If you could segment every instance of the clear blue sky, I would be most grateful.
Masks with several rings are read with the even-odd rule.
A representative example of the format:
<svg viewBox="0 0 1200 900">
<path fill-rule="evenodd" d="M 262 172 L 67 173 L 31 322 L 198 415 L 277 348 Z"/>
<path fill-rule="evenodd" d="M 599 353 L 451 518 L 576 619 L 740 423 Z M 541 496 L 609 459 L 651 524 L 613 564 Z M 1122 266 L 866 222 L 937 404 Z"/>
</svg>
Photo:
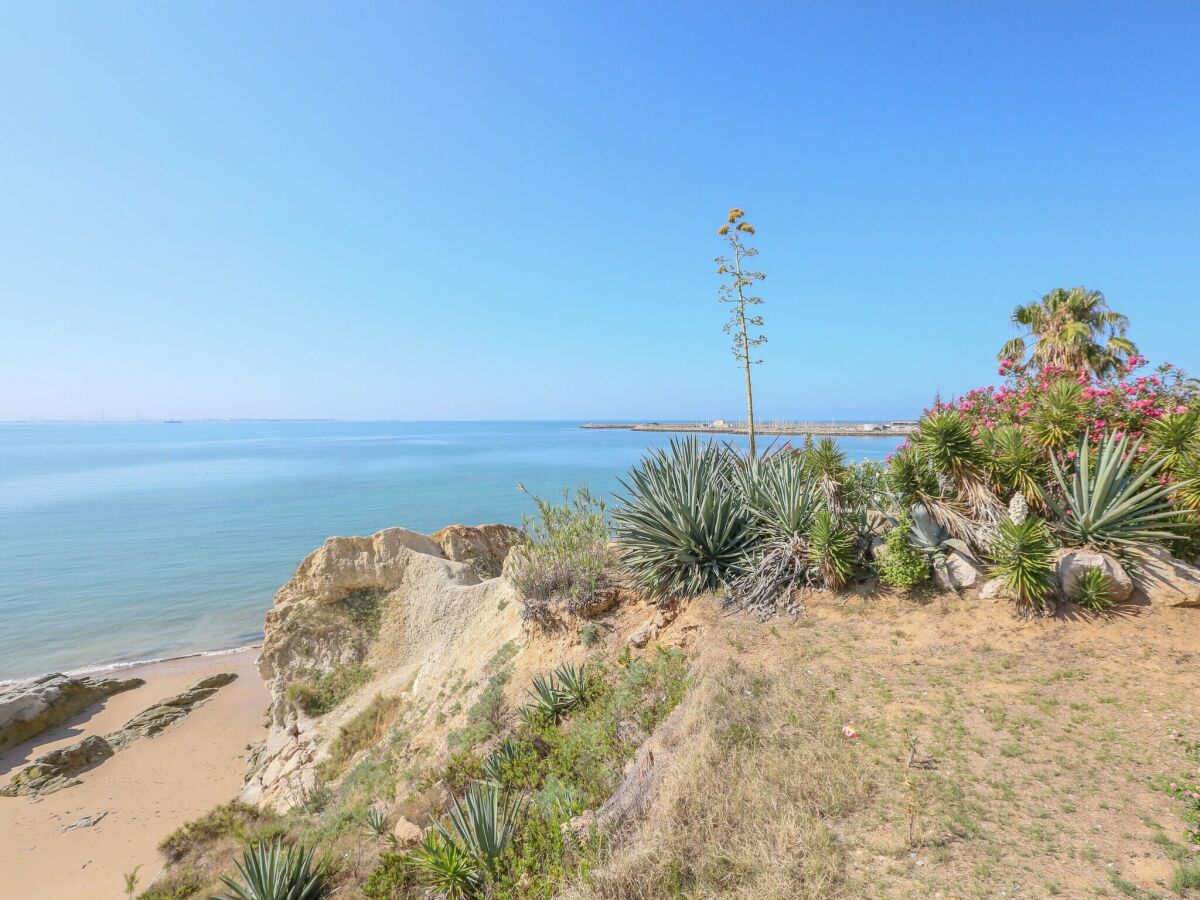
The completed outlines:
<svg viewBox="0 0 1200 900">
<path fill-rule="evenodd" d="M 760 417 L 870 417 L 916 413 L 932 396 L 995 381 L 994 359 L 1012 307 L 1061 284 L 1096 287 L 1133 320 L 1132 336 L 1152 358 L 1200 368 L 1200 3 L 838 3 L 438 3 L 12 3 L 0 13 L 0 418 L 223 416 L 386 418 L 642 418 L 740 415 L 741 383 L 727 344 L 711 258 L 722 250 L 715 231 L 729 205 L 743 206 L 759 232 L 769 339 L 756 375 Z"/>
</svg>

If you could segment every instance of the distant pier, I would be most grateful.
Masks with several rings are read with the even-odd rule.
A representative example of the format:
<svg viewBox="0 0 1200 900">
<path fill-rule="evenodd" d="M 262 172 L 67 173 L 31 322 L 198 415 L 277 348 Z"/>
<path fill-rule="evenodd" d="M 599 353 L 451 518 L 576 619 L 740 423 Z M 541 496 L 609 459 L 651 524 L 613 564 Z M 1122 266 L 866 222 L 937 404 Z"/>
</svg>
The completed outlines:
<svg viewBox="0 0 1200 900">
<path fill-rule="evenodd" d="M 769 421 L 755 424 L 756 435 L 800 436 L 813 435 L 826 436 L 876 436 L 883 437 L 913 434 L 918 423 L 914 420 L 893 420 L 876 422 L 797 422 Z M 736 435 L 747 434 L 748 430 L 745 422 L 730 422 L 720 419 L 706 422 L 585 423 L 581 427 L 585 429 L 619 429 L 635 431 L 685 433 L 703 433 Z"/>
</svg>

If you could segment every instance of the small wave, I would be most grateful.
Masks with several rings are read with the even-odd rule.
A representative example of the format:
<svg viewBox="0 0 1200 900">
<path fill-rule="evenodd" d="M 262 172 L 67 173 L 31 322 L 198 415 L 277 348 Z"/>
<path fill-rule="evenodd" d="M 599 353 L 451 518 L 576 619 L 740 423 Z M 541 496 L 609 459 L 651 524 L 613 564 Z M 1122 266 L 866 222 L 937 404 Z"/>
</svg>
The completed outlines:
<svg viewBox="0 0 1200 900">
<path fill-rule="evenodd" d="M 156 657 L 87 666 L 63 671 L 64 675 L 71 677 L 90 676 L 106 672 L 118 671 L 148 665 L 202 657 L 213 657 L 230 655 L 260 648 L 262 643 L 253 643 L 226 648 L 188 653 L 171 656 Z M 0 679 L 0 689 L 10 686 L 33 682 L 49 673 L 43 675 L 14 679 Z"/>
</svg>

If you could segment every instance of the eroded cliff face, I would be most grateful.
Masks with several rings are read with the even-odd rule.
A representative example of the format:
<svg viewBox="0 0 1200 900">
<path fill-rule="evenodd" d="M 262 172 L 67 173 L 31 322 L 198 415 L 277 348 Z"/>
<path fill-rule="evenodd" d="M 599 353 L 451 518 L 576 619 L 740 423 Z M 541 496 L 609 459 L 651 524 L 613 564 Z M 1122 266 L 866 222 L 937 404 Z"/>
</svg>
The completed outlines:
<svg viewBox="0 0 1200 900">
<path fill-rule="evenodd" d="M 431 536 L 393 527 L 367 537 L 334 537 L 308 556 L 278 593 L 265 621 L 265 637 L 258 667 L 272 695 L 269 738 L 253 754 L 242 800 L 283 810 L 304 802 L 316 788 L 316 769 L 338 729 L 367 707 L 377 695 L 400 698 L 416 707 L 452 673 L 479 672 L 498 646 L 521 637 L 518 601 L 506 579 L 481 577 L 501 570 L 505 557 L 520 533 L 507 526 L 452 526 Z M 330 711 L 316 717 L 306 714 L 288 688 L 301 682 L 312 684 L 348 669 L 361 674 L 353 690 Z"/>
</svg>

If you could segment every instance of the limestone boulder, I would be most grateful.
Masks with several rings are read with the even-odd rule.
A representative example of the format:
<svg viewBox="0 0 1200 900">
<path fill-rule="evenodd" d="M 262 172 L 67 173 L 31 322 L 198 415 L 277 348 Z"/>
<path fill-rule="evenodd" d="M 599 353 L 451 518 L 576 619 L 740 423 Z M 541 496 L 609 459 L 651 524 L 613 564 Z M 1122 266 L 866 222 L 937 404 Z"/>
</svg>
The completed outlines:
<svg viewBox="0 0 1200 900">
<path fill-rule="evenodd" d="M 956 549 L 951 549 L 945 558 L 945 565 L 934 567 L 935 582 L 943 589 L 958 592 L 974 586 L 984 577 L 984 570 L 981 562 L 973 557 Z"/>
<path fill-rule="evenodd" d="M 71 677 L 56 673 L 0 689 L 0 753 L 70 719 L 111 695 L 139 687 L 145 683 L 142 679 Z"/>
<path fill-rule="evenodd" d="M 1103 571 L 1108 577 L 1112 590 L 1111 600 L 1118 604 L 1127 602 L 1133 593 L 1134 585 L 1132 580 L 1117 560 L 1109 554 L 1084 548 L 1064 548 L 1056 552 L 1055 571 L 1061 594 L 1068 599 L 1073 599 L 1077 593 L 1079 582 L 1088 569 L 1097 569 Z"/>
<path fill-rule="evenodd" d="M 1166 549 L 1156 546 L 1146 546 L 1133 551 L 1136 589 L 1147 597 L 1151 605 L 1200 608 L 1200 568 L 1173 557 Z"/>
<path fill-rule="evenodd" d="M 979 593 L 979 597 L 984 600 L 1010 600 L 1014 599 L 1009 593 L 1002 580 L 998 578 L 993 578 L 986 581 L 982 586 Z"/>
<path fill-rule="evenodd" d="M 393 828 L 393 834 L 397 847 L 402 849 L 414 846 L 420 842 L 423 836 L 423 830 L 406 818 L 399 816 Z"/>
</svg>

